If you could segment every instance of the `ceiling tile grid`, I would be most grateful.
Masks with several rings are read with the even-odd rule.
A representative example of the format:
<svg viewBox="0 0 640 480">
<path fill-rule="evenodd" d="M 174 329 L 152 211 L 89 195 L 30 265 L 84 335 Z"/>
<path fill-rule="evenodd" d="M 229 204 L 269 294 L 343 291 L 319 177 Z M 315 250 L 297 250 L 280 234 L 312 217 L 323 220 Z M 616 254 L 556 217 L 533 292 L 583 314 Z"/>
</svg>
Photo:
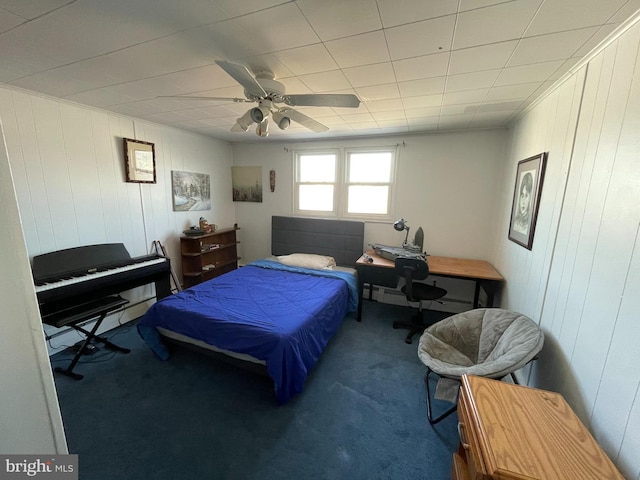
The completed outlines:
<svg viewBox="0 0 640 480">
<path fill-rule="evenodd" d="M 179 2 L 170 0 L 0 0 L 0 83 L 235 142 L 375 135 L 398 133 L 504 127 L 545 90 L 640 9 L 640 0 L 415 0 L 194 0 Z M 246 66 L 251 76 L 276 78 L 287 94 L 355 94 L 361 102 L 358 108 L 311 106 L 292 108 L 329 128 L 319 134 L 293 121 L 288 130 L 280 130 L 272 121 L 267 138 L 256 136 L 252 127 L 246 132 L 230 131 L 238 119 L 257 104 L 247 101 L 244 88 L 215 62 L 226 61 Z M 180 99 L 184 95 L 217 99 Z M 273 103 L 274 110 L 287 105 Z"/>
</svg>

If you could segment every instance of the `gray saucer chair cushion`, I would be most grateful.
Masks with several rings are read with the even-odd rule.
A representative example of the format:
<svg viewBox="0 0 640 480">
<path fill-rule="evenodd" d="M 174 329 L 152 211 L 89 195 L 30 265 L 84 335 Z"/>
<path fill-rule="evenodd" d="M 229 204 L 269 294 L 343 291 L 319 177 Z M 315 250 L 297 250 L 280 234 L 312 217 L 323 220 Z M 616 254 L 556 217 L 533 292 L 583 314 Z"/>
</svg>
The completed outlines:
<svg viewBox="0 0 640 480">
<path fill-rule="evenodd" d="M 421 336 L 418 349 L 418 356 L 425 365 L 440 376 L 459 379 L 464 373 L 492 378 L 501 378 L 519 369 L 533 359 L 542 348 L 544 341 L 544 334 L 535 322 L 520 313 L 496 308 L 489 309 L 476 309 L 451 316 L 429 327 Z"/>
</svg>

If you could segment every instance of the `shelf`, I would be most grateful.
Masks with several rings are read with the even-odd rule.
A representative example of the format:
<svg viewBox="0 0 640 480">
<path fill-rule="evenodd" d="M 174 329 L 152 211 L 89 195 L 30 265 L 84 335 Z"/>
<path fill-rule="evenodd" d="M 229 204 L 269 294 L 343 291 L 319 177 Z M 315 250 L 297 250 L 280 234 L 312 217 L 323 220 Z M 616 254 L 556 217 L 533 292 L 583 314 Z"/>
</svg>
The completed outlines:
<svg viewBox="0 0 640 480">
<path fill-rule="evenodd" d="M 236 237 L 237 228 L 218 229 L 211 233 L 191 236 L 185 235 L 180 237 L 183 279 L 186 288 L 221 275 L 237 268 L 238 264 L 237 246 L 239 242 Z M 208 245 L 216 245 L 210 249 Z"/>
</svg>

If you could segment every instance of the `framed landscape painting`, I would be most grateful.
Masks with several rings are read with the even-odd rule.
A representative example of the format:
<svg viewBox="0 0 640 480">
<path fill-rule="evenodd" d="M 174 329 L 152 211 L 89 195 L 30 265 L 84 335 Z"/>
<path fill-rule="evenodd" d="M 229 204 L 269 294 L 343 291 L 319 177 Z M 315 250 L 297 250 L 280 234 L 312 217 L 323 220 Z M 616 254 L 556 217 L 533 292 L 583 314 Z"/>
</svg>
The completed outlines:
<svg viewBox="0 0 640 480">
<path fill-rule="evenodd" d="M 206 174 L 195 173 L 180 171 L 172 171 L 172 185 L 173 211 L 186 211 L 207 210 L 211 210 L 210 189 L 210 176 Z"/>
</svg>

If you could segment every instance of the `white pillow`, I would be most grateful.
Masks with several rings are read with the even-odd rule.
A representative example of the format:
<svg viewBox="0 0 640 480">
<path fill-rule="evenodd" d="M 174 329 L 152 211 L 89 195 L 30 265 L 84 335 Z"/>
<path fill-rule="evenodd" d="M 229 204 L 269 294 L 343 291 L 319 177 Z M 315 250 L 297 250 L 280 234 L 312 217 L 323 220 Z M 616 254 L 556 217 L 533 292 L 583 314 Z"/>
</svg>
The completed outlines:
<svg viewBox="0 0 640 480">
<path fill-rule="evenodd" d="M 278 256 L 277 260 L 286 265 L 304 268 L 319 269 L 332 269 L 336 264 L 334 257 L 313 254 L 295 253 L 290 255 Z"/>
</svg>

